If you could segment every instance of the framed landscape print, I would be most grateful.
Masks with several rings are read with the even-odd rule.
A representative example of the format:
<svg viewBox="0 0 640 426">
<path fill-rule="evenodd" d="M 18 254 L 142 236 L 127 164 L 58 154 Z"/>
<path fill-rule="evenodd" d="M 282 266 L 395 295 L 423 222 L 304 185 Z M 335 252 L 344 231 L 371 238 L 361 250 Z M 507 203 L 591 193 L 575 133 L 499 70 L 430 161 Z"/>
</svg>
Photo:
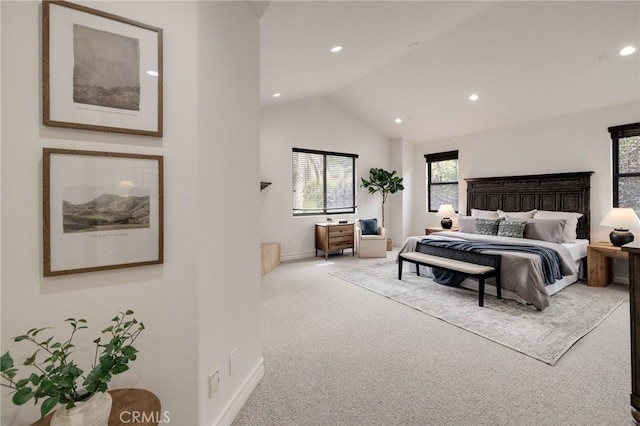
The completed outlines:
<svg viewBox="0 0 640 426">
<path fill-rule="evenodd" d="M 162 29 L 154 27 L 101 11 L 64 1 L 44 0 L 43 5 L 42 21 L 43 53 L 43 125 L 153 136 L 162 136 L 163 120 L 163 108 Z"/>
<path fill-rule="evenodd" d="M 163 263 L 163 157 L 159 156 L 43 148 L 43 244 L 44 276 L 52 276 Z"/>
</svg>

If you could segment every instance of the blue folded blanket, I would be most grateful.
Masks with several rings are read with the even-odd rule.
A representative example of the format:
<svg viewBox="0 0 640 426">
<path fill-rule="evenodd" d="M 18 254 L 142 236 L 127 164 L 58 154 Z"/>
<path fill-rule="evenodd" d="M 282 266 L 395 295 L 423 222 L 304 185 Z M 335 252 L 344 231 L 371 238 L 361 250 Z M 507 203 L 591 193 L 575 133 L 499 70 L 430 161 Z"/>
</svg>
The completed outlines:
<svg viewBox="0 0 640 426">
<path fill-rule="evenodd" d="M 536 254 L 541 258 L 544 277 L 547 285 L 553 283 L 557 280 L 562 278 L 560 263 L 560 258 L 557 251 L 544 247 L 529 245 L 516 245 L 480 242 L 452 240 L 439 240 L 423 239 L 420 243 L 441 247 L 451 248 L 466 251 L 480 252 L 489 250 L 494 251 L 515 251 Z M 458 285 L 465 278 L 453 273 L 446 273 L 446 271 L 438 271 L 438 274 L 434 274 L 436 282 L 447 285 Z"/>
</svg>

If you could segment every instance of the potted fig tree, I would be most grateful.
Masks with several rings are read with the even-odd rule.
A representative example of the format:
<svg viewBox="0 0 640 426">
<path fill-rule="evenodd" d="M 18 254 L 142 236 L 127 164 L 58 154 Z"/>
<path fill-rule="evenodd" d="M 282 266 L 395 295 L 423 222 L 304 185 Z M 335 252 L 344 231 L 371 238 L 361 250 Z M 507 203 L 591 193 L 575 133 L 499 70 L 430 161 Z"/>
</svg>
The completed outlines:
<svg viewBox="0 0 640 426">
<path fill-rule="evenodd" d="M 394 170 L 390 172 L 381 168 L 371 168 L 369 174 L 369 181 L 361 177 L 361 187 L 366 188 L 370 194 L 379 193 L 382 197 L 382 210 L 381 223 L 382 227 L 386 228 L 385 223 L 385 204 L 388 196 L 404 189 L 403 178 L 398 176 L 396 171 Z M 392 248 L 392 242 L 391 238 L 387 238 L 387 249 L 389 252 Z"/>
</svg>

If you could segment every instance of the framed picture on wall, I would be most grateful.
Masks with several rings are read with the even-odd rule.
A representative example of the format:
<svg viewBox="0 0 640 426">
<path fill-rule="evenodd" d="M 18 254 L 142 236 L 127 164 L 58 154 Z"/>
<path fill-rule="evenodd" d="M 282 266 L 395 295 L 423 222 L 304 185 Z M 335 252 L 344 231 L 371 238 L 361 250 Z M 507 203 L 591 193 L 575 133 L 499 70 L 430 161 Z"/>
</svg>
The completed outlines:
<svg viewBox="0 0 640 426">
<path fill-rule="evenodd" d="M 163 104 L 162 29 L 90 8 L 64 1 L 44 0 L 42 13 L 43 125 L 61 127 L 153 136 L 162 136 L 163 126 Z"/>
<path fill-rule="evenodd" d="M 163 263 L 163 156 L 43 148 L 43 276 L 52 276 Z"/>
</svg>

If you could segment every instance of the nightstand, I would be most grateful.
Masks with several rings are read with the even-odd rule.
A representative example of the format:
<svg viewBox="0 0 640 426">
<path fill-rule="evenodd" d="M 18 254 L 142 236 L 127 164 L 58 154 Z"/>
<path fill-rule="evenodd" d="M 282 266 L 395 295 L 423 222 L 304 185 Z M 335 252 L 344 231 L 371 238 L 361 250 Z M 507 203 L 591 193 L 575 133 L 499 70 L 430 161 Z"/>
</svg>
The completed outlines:
<svg viewBox="0 0 640 426">
<path fill-rule="evenodd" d="M 450 229 L 445 229 L 441 227 L 426 227 L 425 230 L 425 235 L 429 235 L 435 233 L 445 231 L 458 231 L 458 228 L 454 227 Z"/>
<path fill-rule="evenodd" d="M 588 285 L 602 287 L 607 286 L 612 280 L 611 264 L 613 258 L 628 259 L 628 253 L 621 250 L 621 247 L 617 247 L 607 242 L 597 242 L 589 245 L 587 252 L 588 274 Z"/>
<path fill-rule="evenodd" d="M 322 250 L 325 256 L 325 260 L 327 260 L 329 251 L 339 250 L 344 253 L 344 249 L 352 249 L 352 256 L 355 256 L 354 222 L 343 223 L 335 222 L 333 223 L 315 223 L 316 258 L 318 254 L 318 250 Z"/>
</svg>

